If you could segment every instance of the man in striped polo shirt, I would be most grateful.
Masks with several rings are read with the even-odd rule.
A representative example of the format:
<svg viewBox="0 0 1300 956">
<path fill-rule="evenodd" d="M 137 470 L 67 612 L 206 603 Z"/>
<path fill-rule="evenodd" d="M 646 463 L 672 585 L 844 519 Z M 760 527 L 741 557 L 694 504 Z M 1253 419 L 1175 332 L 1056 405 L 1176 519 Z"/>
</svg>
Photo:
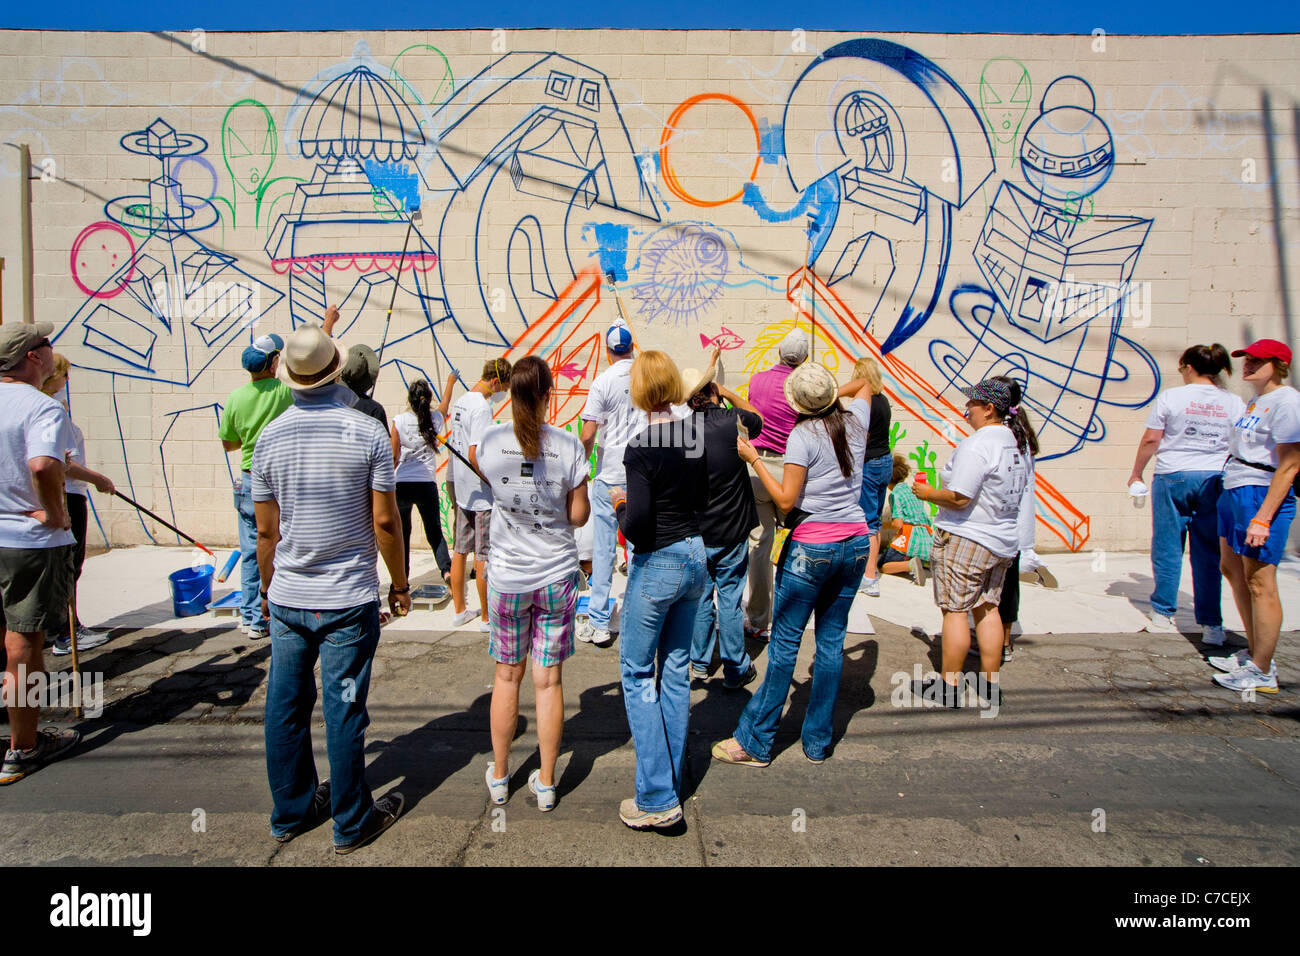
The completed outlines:
<svg viewBox="0 0 1300 956">
<path fill-rule="evenodd" d="M 377 421 L 348 406 L 336 383 L 347 360 L 346 352 L 316 326 L 303 326 L 287 337 L 278 375 L 293 393 L 293 405 L 263 429 L 253 456 L 251 486 L 258 527 L 258 552 L 263 610 L 269 619 L 272 653 L 265 712 L 268 775 L 274 802 L 270 828 L 275 839 L 285 843 L 333 816 L 335 853 L 347 854 L 371 841 L 398 819 L 405 802 L 395 790 L 375 802 L 365 780 L 364 735 L 368 720 L 366 705 L 372 665 L 379 638 L 380 612 L 376 555 L 382 556 L 392 580 L 387 599 L 395 615 L 410 610 L 390 439 Z M 318 784 L 309 724 L 317 692 L 313 669 L 319 655 L 331 782 Z"/>
</svg>

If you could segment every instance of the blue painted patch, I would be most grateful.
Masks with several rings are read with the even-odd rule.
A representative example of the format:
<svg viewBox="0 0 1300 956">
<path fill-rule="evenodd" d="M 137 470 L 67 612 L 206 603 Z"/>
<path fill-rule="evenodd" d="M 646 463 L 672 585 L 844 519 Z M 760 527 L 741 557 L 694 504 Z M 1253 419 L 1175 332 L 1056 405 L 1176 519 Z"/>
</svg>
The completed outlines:
<svg viewBox="0 0 1300 956">
<path fill-rule="evenodd" d="M 811 221 L 807 227 L 813 246 L 811 258 L 814 262 L 829 236 L 839 205 L 839 178 L 833 174 L 817 181 L 804 190 L 798 202 L 788 210 L 777 210 L 766 201 L 757 185 L 749 182 L 744 188 L 742 202 L 749 207 L 764 221 L 770 223 L 789 222 L 806 215 Z"/>
<path fill-rule="evenodd" d="M 773 124 L 764 118 L 760 123 L 760 146 L 759 155 L 763 162 L 775 164 L 779 162 L 780 157 L 784 155 L 784 130 L 781 124 Z"/>
<path fill-rule="evenodd" d="M 365 161 L 364 167 L 365 173 L 372 187 L 390 193 L 405 212 L 414 212 L 420 208 L 421 196 L 420 181 L 417 173 L 405 163 L 381 163 L 371 159 Z"/>
<path fill-rule="evenodd" d="M 626 261 L 629 226 L 609 223 L 592 224 L 599 252 L 600 266 L 603 274 L 610 275 L 617 281 L 625 281 L 627 277 Z"/>
</svg>

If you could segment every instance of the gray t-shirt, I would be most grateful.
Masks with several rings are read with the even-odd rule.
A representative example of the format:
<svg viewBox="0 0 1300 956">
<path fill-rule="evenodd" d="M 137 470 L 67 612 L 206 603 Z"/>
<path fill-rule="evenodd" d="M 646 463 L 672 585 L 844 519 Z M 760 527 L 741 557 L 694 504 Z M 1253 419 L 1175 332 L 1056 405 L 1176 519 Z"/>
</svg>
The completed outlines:
<svg viewBox="0 0 1300 956">
<path fill-rule="evenodd" d="M 26 513 L 42 509 L 28 464 L 30 460 L 47 456 L 65 463 L 67 450 L 76 447 L 76 441 L 67 412 L 59 402 L 26 383 L 0 383 L 0 548 L 35 549 L 58 547 L 76 543 L 72 531 L 48 527 Z"/>
<path fill-rule="evenodd" d="M 268 595 L 271 602 L 285 607 L 315 610 L 347 609 L 378 600 L 377 543 L 373 528 L 371 491 L 394 491 L 395 483 L 390 438 L 375 419 L 342 404 L 329 388 L 315 392 L 296 392 L 294 405 L 265 427 L 258 441 L 251 468 L 251 491 L 254 502 L 275 499 L 280 510 L 280 539 L 275 552 L 275 569 Z"/>
<path fill-rule="evenodd" d="M 853 469 L 851 476 L 846 478 L 841 471 L 836 454 L 823 420 L 802 421 L 792 430 L 787 441 L 784 461 L 786 465 L 800 465 L 807 468 L 807 477 L 796 506 L 810 514 L 807 520 L 821 522 L 862 522 L 866 520 L 860 501 L 863 462 L 870 416 L 870 402 L 863 399 L 855 399 L 849 406 L 849 414 L 845 420 L 846 432 Z"/>
</svg>

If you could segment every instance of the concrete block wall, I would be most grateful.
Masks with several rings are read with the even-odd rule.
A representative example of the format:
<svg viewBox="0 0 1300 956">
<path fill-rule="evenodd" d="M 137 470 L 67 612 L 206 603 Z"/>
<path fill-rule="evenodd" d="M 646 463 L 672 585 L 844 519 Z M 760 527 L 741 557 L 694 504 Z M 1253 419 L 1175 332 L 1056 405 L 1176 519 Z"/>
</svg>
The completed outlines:
<svg viewBox="0 0 1300 956">
<path fill-rule="evenodd" d="M 227 394 L 245 381 L 238 354 L 252 336 L 319 315 L 322 300 L 342 304 L 341 340 L 378 345 L 413 197 L 422 209 L 400 277 L 378 398 L 393 415 L 403 408 L 406 382 L 425 375 L 440 389 L 449 361 L 471 384 L 486 357 L 542 353 L 557 373 L 559 424 L 572 423 L 603 360 L 598 335 L 624 310 L 642 347 L 667 349 L 683 367 L 705 361 L 702 342 L 721 338 L 731 384 L 772 363 L 783 331 L 817 322 L 817 355 L 843 379 L 860 354 L 882 359 L 899 434 L 895 450 L 927 465 L 942 463 L 962 429 L 958 385 L 1002 372 L 1023 379 L 1042 442 L 1039 549 L 1144 548 L 1150 512 L 1134 510 L 1122 490 L 1150 403 L 1159 389 L 1177 384 L 1176 356 L 1189 343 L 1284 336 L 1282 270 L 1297 293 L 1297 105 L 1300 89 L 1295 37 L 1062 37 L 737 31 L 486 31 L 187 35 L 0 31 L 0 142 L 27 143 L 43 179 L 33 183 L 36 313 L 57 326 L 57 348 L 72 360 L 71 409 L 88 437 L 88 458 L 139 500 L 213 545 L 236 540 L 229 471 L 214 430 Z M 17 150 L 0 146 L 0 250 L 4 259 L 3 320 L 20 320 Z M 175 539 L 97 496 L 98 521 L 113 544 Z M 1095 309 L 1042 316 L 1053 270 L 1067 289 L 1103 300 Z M 1273 179 L 1282 213 L 1283 253 L 1275 246 Z M 160 280 L 172 301 L 162 306 L 149 292 Z"/>
</svg>

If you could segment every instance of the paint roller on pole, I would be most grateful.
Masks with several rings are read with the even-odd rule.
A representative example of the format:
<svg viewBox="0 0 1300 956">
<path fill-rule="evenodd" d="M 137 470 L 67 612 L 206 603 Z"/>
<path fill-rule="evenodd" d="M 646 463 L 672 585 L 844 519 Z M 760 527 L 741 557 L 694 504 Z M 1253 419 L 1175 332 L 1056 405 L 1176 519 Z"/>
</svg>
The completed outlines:
<svg viewBox="0 0 1300 956">
<path fill-rule="evenodd" d="M 206 553 L 215 558 L 214 553 L 198 541 L 127 496 L 116 490 L 112 493 L 129 504 L 145 515 L 157 522 Z"/>
<path fill-rule="evenodd" d="M 383 330 L 380 347 L 377 352 L 379 367 L 382 371 L 383 356 L 389 331 L 397 293 L 415 223 L 421 220 L 421 192 L 418 172 L 408 177 L 401 175 L 385 175 L 389 172 L 384 165 L 366 163 L 363 168 L 372 188 L 388 197 L 390 201 L 399 204 L 408 224 L 394 279 Z M 377 384 L 377 374 L 369 395 L 373 397 Z M 405 164 L 400 169 L 405 173 Z"/>
</svg>

